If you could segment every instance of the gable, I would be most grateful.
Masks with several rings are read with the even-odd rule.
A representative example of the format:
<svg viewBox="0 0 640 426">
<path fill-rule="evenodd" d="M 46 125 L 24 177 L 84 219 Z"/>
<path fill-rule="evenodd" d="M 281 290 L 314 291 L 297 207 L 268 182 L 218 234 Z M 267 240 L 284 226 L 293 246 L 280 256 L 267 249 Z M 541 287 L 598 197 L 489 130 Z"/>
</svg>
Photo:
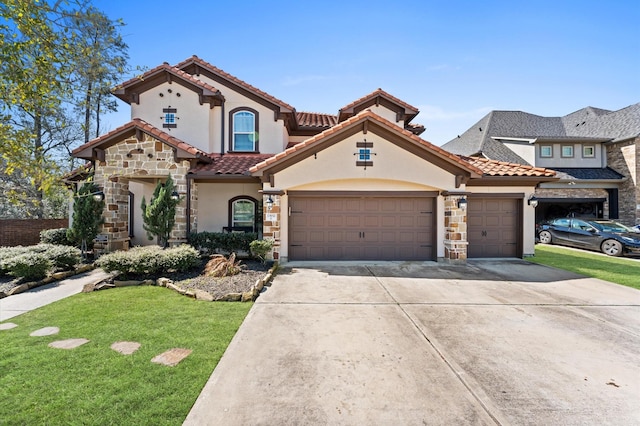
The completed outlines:
<svg viewBox="0 0 640 426">
<path fill-rule="evenodd" d="M 408 131 L 404 130 L 370 111 L 365 111 L 304 142 L 297 145 L 249 169 L 254 176 L 261 176 L 264 182 L 272 181 L 274 175 L 287 176 L 294 174 L 299 175 L 300 181 L 310 182 L 312 174 L 310 169 L 317 169 L 318 175 L 313 175 L 313 179 L 345 179 L 362 177 L 364 171 L 367 178 L 407 180 L 424 183 L 426 178 L 422 171 L 429 169 L 431 173 L 438 174 L 439 179 L 449 179 L 451 188 L 465 180 L 481 176 L 481 171 L 457 157 L 421 139 Z M 362 143 L 366 141 L 373 144 L 372 150 L 375 154 L 372 160 L 374 165 L 367 167 L 357 164 L 358 142 Z M 320 169 L 315 166 L 321 164 Z"/>
</svg>

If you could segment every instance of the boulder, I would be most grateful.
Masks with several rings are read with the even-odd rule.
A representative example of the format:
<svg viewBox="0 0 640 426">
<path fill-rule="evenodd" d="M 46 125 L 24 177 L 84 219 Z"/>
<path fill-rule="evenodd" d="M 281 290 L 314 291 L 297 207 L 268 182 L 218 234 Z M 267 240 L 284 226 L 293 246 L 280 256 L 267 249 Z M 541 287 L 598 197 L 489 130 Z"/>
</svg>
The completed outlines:
<svg viewBox="0 0 640 426">
<path fill-rule="evenodd" d="M 195 297 L 197 300 L 212 301 L 214 300 L 214 297 L 209 293 L 203 290 L 195 290 Z"/>
<path fill-rule="evenodd" d="M 136 286 L 140 285 L 144 282 L 143 281 L 137 280 L 114 280 L 113 284 L 117 287 L 121 287 Z"/>
<path fill-rule="evenodd" d="M 25 291 L 29 290 L 29 285 L 25 283 L 12 288 L 12 289 L 8 291 L 7 295 L 12 295 L 21 293 Z"/>
<path fill-rule="evenodd" d="M 83 293 L 87 293 L 92 292 L 96 289 L 96 284 L 94 283 L 85 284 L 81 292 Z"/>
</svg>

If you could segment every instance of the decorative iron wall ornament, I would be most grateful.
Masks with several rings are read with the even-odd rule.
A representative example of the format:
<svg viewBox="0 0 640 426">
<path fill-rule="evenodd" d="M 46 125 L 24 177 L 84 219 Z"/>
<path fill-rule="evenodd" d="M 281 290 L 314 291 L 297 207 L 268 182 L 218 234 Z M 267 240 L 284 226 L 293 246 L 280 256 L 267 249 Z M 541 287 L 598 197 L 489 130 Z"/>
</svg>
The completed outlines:
<svg viewBox="0 0 640 426">
<path fill-rule="evenodd" d="M 376 153 L 372 152 L 373 142 L 369 142 L 365 140 L 356 142 L 357 152 L 353 154 L 356 158 L 356 166 L 362 167 L 366 170 L 367 167 L 372 167 L 373 165 L 372 156 L 378 155 Z"/>
</svg>

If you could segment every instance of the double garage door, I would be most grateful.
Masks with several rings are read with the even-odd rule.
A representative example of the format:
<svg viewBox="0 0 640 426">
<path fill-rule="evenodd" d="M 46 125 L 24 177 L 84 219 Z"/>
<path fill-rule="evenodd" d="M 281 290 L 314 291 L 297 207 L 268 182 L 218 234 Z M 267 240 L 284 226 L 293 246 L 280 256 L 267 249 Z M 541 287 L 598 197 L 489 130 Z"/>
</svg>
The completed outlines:
<svg viewBox="0 0 640 426">
<path fill-rule="evenodd" d="M 402 193 L 391 196 L 343 196 L 327 193 L 312 196 L 290 195 L 289 200 L 290 213 L 289 222 L 289 260 L 434 260 L 436 254 L 435 239 L 436 231 L 435 197 L 429 193 L 403 196 Z"/>
</svg>

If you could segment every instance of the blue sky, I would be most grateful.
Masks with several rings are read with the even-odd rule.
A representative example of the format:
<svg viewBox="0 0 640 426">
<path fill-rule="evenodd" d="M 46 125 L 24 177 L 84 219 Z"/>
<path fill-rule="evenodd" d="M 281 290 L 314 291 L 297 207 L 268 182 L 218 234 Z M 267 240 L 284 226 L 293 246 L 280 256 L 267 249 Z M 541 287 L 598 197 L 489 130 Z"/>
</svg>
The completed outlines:
<svg viewBox="0 0 640 426">
<path fill-rule="evenodd" d="M 127 25 L 122 31 L 129 48 L 131 65 L 152 68 L 166 61 L 173 65 L 194 54 L 233 75 L 294 106 L 297 110 L 337 114 L 339 108 L 380 88 L 421 110 L 414 122 L 427 126 L 423 138 L 439 146 L 463 132 L 491 110 L 519 110 L 545 116 L 561 116 L 587 106 L 616 110 L 640 101 L 640 2 L 633 0 L 594 1 L 590 0 L 495 1 L 489 0 L 343 1 L 236 1 L 94 0 L 93 4 L 113 19 L 122 18 Z M 109 130 L 129 121 L 128 106 L 122 103 L 119 112 L 105 118 Z"/>
</svg>

